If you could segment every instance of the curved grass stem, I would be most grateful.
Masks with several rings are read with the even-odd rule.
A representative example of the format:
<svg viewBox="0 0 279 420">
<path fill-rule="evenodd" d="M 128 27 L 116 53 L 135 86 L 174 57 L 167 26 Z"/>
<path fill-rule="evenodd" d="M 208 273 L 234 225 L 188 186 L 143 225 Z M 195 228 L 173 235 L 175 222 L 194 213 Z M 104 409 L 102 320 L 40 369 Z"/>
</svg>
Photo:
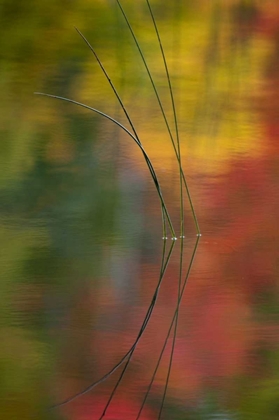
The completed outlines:
<svg viewBox="0 0 279 420">
<path fill-rule="evenodd" d="M 164 241 L 163 247 L 161 264 L 159 281 L 152 299 L 152 311 L 151 308 L 148 314 L 148 321 L 150 318 L 153 310 L 155 306 L 158 295 L 159 290 L 171 255 L 175 242 L 173 241 L 171 245 L 165 262 L 166 246 L 166 241 Z M 131 359 L 133 355 L 135 348 L 130 352 L 130 353 L 123 369 L 118 379 L 114 388 L 113 389 L 109 398 L 102 414 L 102 415 L 99 420 L 100 420 L 104 417 L 109 406 L 116 392 L 129 365 Z M 147 326 L 147 323 L 145 323 L 145 326 Z"/>
<path fill-rule="evenodd" d="M 147 326 L 155 306 L 157 299 L 160 287 L 168 265 L 173 249 L 175 242 L 172 242 L 166 258 L 161 266 L 161 268 L 158 282 L 155 289 L 152 299 L 147 311 L 139 332 L 136 339 L 133 344 L 130 348 L 124 355 L 116 365 L 109 371 L 98 380 L 94 382 L 89 385 L 84 389 L 61 402 L 52 406 L 51 408 L 57 408 L 65 405 L 73 401 L 79 397 L 89 392 L 98 385 L 103 382 L 111 376 L 126 360 L 133 353 L 136 348 L 139 341 L 145 330 Z M 164 240 L 163 248 L 165 249 L 166 244 Z M 164 253 L 165 256 L 165 250 Z"/>
<path fill-rule="evenodd" d="M 147 399 L 153 383 L 161 361 L 163 355 L 172 329 L 178 315 L 179 311 L 179 307 L 186 287 L 189 276 L 191 271 L 196 254 L 200 237 L 198 236 L 196 240 L 192 255 L 189 264 L 184 280 L 179 298 L 178 306 L 177 306 L 172 319 L 161 351 L 156 365 L 151 379 L 149 384 L 143 401 L 136 419 L 137 420 L 139 419 L 144 407 L 145 403 Z M 160 414 L 162 411 L 162 407 L 164 403 L 165 397 L 165 393 L 164 393 L 160 409 Z"/>
<path fill-rule="evenodd" d="M 165 67 L 171 98 L 173 111 L 174 115 L 176 132 L 177 140 L 177 147 L 175 144 L 174 138 L 169 125 L 163 105 L 158 92 L 157 88 L 142 50 L 133 29 L 125 12 L 121 4 L 120 0 L 116 0 L 117 3 L 125 20 L 127 25 L 136 45 L 149 78 L 153 89 L 165 123 L 179 166 L 180 176 L 182 179 L 186 191 L 196 227 L 196 231 L 199 236 L 200 234 L 200 230 L 199 225 L 189 189 L 184 172 L 181 165 L 180 146 L 178 128 L 177 117 L 174 100 L 173 93 L 167 64 L 159 33 L 155 19 L 149 2 L 147 1 L 150 13 L 157 36 L 159 43 Z M 184 221 L 181 220 L 181 231 L 184 232 Z M 183 236 L 183 233 L 180 234 Z"/>
<path fill-rule="evenodd" d="M 131 133 L 126 127 L 109 115 L 104 113 L 99 110 L 77 101 L 67 98 L 56 95 L 48 94 L 40 92 L 34 92 L 34 94 L 48 97 L 60 100 L 74 104 L 94 112 L 104 117 L 109 120 L 115 124 L 128 134 L 135 142 L 141 150 L 153 180 L 156 189 L 160 199 L 162 209 L 163 219 L 166 217 L 172 235 L 175 236 L 175 232 L 167 209 L 162 194 L 160 185 L 153 166 L 148 156 L 141 143 L 136 136 Z M 166 227 L 164 223 L 163 231 L 163 235 L 166 236 Z"/>
<path fill-rule="evenodd" d="M 137 139 L 139 144 L 141 144 L 141 142 L 134 125 L 126 108 L 119 94 L 107 72 L 101 61 L 98 56 L 93 47 L 87 39 L 81 32 L 78 28 L 75 27 L 76 30 L 81 37 L 87 45 L 95 57 L 104 75 L 111 87 L 124 113 L 131 127 L 134 134 Z M 175 237 L 175 233 L 169 216 L 166 207 L 164 202 L 164 207 L 163 205 L 164 210 L 162 216 L 164 220 L 164 216 L 166 216 L 172 236 Z M 163 236 L 166 236 L 165 223 L 163 223 Z"/>
<path fill-rule="evenodd" d="M 179 271 L 177 303 L 174 315 L 161 353 L 153 375 L 137 418 L 138 419 L 142 411 L 152 385 L 169 337 L 174 324 L 174 331 L 170 358 L 166 381 L 163 394 L 162 403 L 160 409 L 159 417 L 160 420 L 167 391 L 171 370 L 175 346 L 178 324 L 178 316 L 181 301 L 195 256 L 200 236 L 200 229 L 187 182 L 182 166 L 181 157 L 180 139 L 177 115 L 172 85 L 166 58 L 158 28 L 149 0 L 146 0 L 147 5 L 160 48 L 165 70 L 171 102 L 175 129 L 175 140 L 160 97 L 155 83 L 142 50 L 126 14 L 121 4 L 120 0 L 116 0 L 137 47 L 149 78 L 153 89 L 172 144 L 179 169 L 180 197 L 180 238 L 181 236 Z M 108 73 L 92 46 L 79 29 L 75 28 L 80 36 L 92 52 L 98 64 L 111 87 L 115 96 L 123 111 L 131 128 L 127 128 L 117 120 L 107 114 L 80 102 L 60 96 L 36 92 L 36 94 L 45 96 L 74 104 L 94 112 L 110 121 L 126 133 L 136 144 L 140 149 L 151 176 L 160 200 L 162 219 L 163 238 L 167 238 L 167 232 L 169 229 L 174 240 L 176 237 L 170 215 L 163 197 L 160 184 L 154 168 L 143 146 L 133 122 L 121 98 Z M 109 406 L 129 366 L 131 359 L 139 341 L 147 326 L 155 306 L 160 288 L 174 247 L 175 241 L 172 243 L 166 256 L 166 243 L 164 240 L 159 278 L 153 295 L 140 329 L 132 346 L 115 366 L 98 380 L 92 383 L 80 392 L 68 398 L 52 407 L 53 408 L 67 404 L 90 391 L 113 374 L 119 368 L 124 364 L 124 367 L 112 391 L 102 414 L 100 420 L 104 417 Z M 194 249 L 182 287 L 183 266 L 184 226 L 184 187 L 186 192 L 195 224 L 198 237 Z"/>
</svg>

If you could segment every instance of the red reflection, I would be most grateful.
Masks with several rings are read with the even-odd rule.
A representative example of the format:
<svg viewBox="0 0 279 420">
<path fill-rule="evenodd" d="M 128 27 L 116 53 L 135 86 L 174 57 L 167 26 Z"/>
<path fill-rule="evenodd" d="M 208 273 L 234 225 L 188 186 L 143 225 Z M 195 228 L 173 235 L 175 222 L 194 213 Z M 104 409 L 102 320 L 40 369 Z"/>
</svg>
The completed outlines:
<svg viewBox="0 0 279 420">
<path fill-rule="evenodd" d="M 100 397 L 100 399 L 96 401 L 96 396 L 94 399 L 86 396 L 86 400 L 84 397 L 82 403 L 76 404 L 70 409 L 69 407 L 66 411 L 69 419 L 74 420 L 98 420 L 102 414 L 106 405 L 107 401 L 104 397 Z M 127 397 L 127 399 L 123 398 L 122 399 L 116 398 L 113 402 L 108 408 L 104 418 L 107 420 L 114 420 L 135 419 L 138 413 L 139 409 L 139 403 L 136 402 Z M 140 418 L 143 420 L 155 420 L 156 418 L 155 414 L 149 409 L 145 409 L 142 413 Z"/>
</svg>

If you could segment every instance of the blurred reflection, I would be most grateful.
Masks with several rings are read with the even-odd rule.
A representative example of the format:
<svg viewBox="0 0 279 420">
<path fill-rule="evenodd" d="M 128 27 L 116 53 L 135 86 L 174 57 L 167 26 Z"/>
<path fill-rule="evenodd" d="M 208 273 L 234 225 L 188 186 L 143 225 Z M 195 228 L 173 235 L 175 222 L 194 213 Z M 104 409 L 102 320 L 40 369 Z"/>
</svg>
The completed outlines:
<svg viewBox="0 0 279 420">
<path fill-rule="evenodd" d="M 178 113 L 183 165 L 203 234 L 193 264 L 192 259 L 196 241 L 194 224 L 188 202 L 185 197 L 185 238 L 183 248 L 169 238 L 163 247 L 160 202 L 141 152 L 129 138 L 109 121 L 72 105 L 32 95 L 34 90 L 65 96 L 85 103 L 110 115 L 128 127 L 128 123 L 113 93 L 89 50 L 72 28 L 76 25 L 92 43 L 114 83 L 135 124 L 144 147 L 154 165 L 177 235 L 180 227 L 179 174 L 174 152 L 148 77 L 117 4 L 113 2 L 69 2 L 26 4 L 4 0 L 1 5 L 3 41 L 1 59 L 1 108 L 0 233 L 2 241 L 0 306 L 2 343 L 0 351 L 2 418 L 82 420 L 100 418 L 125 364 L 91 391 L 67 404 L 49 411 L 48 407 L 58 404 L 79 393 L 108 373 L 137 342 L 126 370 L 104 418 L 136 419 L 144 401 L 140 419 L 158 419 L 172 354 L 173 330 L 162 351 L 177 305 L 180 261 L 183 256 L 183 278 L 188 280 L 179 309 L 179 318 L 170 376 L 161 419 L 275 419 L 279 417 L 278 394 L 278 245 L 277 211 L 279 203 L 278 187 L 279 80 L 278 76 L 279 10 L 276 0 L 261 2 L 254 0 L 175 2 L 166 4 L 156 1 L 151 3 L 161 35 L 171 74 Z M 173 130 L 174 125 L 166 79 L 158 45 L 145 0 L 134 3 L 123 1 L 123 6 L 139 40 Z M 152 312 L 146 329 L 136 342 L 151 304 Z M 159 359 L 160 364 L 145 402 L 145 396 Z"/>
</svg>

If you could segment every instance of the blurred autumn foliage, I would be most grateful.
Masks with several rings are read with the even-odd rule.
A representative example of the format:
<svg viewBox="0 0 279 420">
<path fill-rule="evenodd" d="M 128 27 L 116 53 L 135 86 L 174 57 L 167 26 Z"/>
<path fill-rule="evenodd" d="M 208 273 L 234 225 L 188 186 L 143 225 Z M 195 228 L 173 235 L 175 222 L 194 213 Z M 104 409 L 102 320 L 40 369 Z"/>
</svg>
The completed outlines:
<svg viewBox="0 0 279 420">
<path fill-rule="evenodd" d="M 1 203 L 0 236 L 2 244 L 0 310 L 2 346 L 0 350 L 1 404 L 5 419 L 59 419 L 82 420 L 99 418 L 117 378 L 116 373 L 98 388 L 65 407 L 49 412 L 46 407 L 80 391 L 106 373 L 132 345 L 140 327 L 158 280 L 161 251 L 161 224 L 158 201 L 139 153 L 126 137 L 108 122 L 67 104 L 33 96 L 33 91 L 44 91 L 73 98 L 94 106 L 126 123 L 113 96 L 91 54 L 72 28 L 77 26 L 95 46 L 138 126 L 140 135 L 158 173 L 175 225 L 179 225 L 179 187 L 174 155 L 148 81 L 116 4 L 110 1 L 46 2 L 1 0 L 0 4 L 1 18 L 1 124 L 0 183 Z M 278 216 L 279 136 L 279 8 L 276 0 L 248 0 L 173 2 L 166 4 L 156 0 L 151 2 L 161 31 L 173 79 L 180 123 L 183 160 L 203 234 L 180 311 L 177 341 L 164 414 L 166 419 L 206 419 L 211 415 L 251 420 L 278 419 L 279 415 Z M 176 305 L 179 270 L 179 247 L 178 243 L 171 258 L 150 323 L 134 354 L 131 365 L 105 419 L 132 419 L 136 417 L 159 356 Z M 140 40 L 170 117 L 170 104 L 159 50 L 144 1 L 123 2 Z M 169 342 L 141 419 L 157 419 L 167 373 L 170 353 Z M 185 275 L 194 245 L 190 212 L 186 204 L 185 223 L 187 230 L 183 271 Z"/>
</svg>

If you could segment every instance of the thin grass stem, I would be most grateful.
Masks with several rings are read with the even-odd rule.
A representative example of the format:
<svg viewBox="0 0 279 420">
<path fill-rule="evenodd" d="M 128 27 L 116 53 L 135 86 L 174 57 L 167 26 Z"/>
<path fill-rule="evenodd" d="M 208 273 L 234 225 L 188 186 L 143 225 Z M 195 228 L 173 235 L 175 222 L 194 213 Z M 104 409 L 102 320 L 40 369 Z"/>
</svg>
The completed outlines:
<svg viewBox="0 0 279 420">
<path fill-rule="evenodd" d="M 159 289 L 161 285 L 167 266 L 175 243 L 174 240 L 171 244 L 168 255 L 167 256 L 166 262 L 164 262 L 165 260 L 166 246 L 166 241 L 164 241 L 163 247 L 161 264 L 160 273 L 160 277 L 159 282 L 156 288 L 155 294 L 153 295 L 152 302 L 152 312 L 150 309 L 148 316 L 148 320 L 150 319 L 153 309 L 155 306 L 158 295 Z M 135 348 L 134 348 L 129 355 L 124 367 L 116 384 L 114 388 L 111 393 L 103 412 L 102 415 L 99 420 L 100 420 L 104 417 L 109 406 L 117 390 L 129 365 L 131 359 L 133 355 Z M 147 327 L 147 322 L 146 325 Z"/>
<path fill-rule="evenodd" d="M 95 57 L 102 71 L 110 85 L 120 105 L 123 110 L 125 115 L 128 120 L 134 134 L 140 144 L 141 144 L 141 142 L 134 125 L 124 104 L 119 94 L 107 72 L 101 61 L 98 56 L 93 47 L 87 39 L 81 32 L 78 28 L 75 27 L 76 30 L 81 37 L 87 45 Z M 171 222 L 169 217 L 166 215 L 173 238 L 174 236 L 175 238 L 175 233 Z M 165 223 L 163 223 L 163 235 L 165 238 L 166 234 L 165 227 Z M 164 206 L 164 212 L 167 212 L 166 211 L 166 206 Z M 164 217 L 164 213 L 163 214 L 163 219 Z"/>
<path fill-rule="evenodd" d="M 121 98 L 119 94 L 102 63 L 94 49 L 90 43 L 77 27 L 74 28 L 87 45 L 95 57 L 102 71 L 110 85 L 122 109 L 127 119 L 128 120 L 133 132 L 139 143 L 141 143 L 141 142 L 138 135 L 134 125 Z"/>
<path fill-rule="evenodd" d="M 182 176 L 183 170 L 181 162 L 180 138 L 179 133 L 177 115 L 172 86 L 171 80 L 168 68 L 167 62 L 160 35 L 154 15 L 150 4 L 149 0 L 146 1 L 149 11 L 153 24 L 156 34 L 160 49 L 163 61 L 167 79 L 169 90 L 171 101 L 175 127 L 176 136 L 177 144 L 177 158 L 179 166 L 180 178 L 180 201 L 181 225 L 180 234 L 182 238 L 184 235 L 184 210 L 182 180 Z"/>
<path fill-rule="evenodd" d="M 148 156 L 141 143 L 136 136 L 131 133 L 126 127 L 116 120 L 107 114 L 104 113 L 99 110 L 77 101 L 67 98 L 56 95 L 53 95 L 40 92 L 34 92 L 34 94 L 48 97 L 60 100 L 74 104 L 94 112 L 104 117 L 109 120 L 115 124 L 127 133 L 136 143 L 141 150 L 153 180 L 158 194 L 160 199 L 162 208 L 163 218 L 164 220 L 164 215 L 166 216 L 172 235 L 175 236 L 175 234 L 170 217 L 163 198 L 160 185 L 153 166 Z M 163 228 L 163 236 L 166 237 L 166 226 L 164 223 Z"/>
<path fill-rule="evenodd" d="M 52 409 L 60 407 L 65 405 L 73 401 L 79 397 L 89 392 L 98 385 L 103 382 L 115 372 L 125 361 L 136 348 L 139 341 L 145 330 L 147 326 L 151 316 L 156 303 L 160 287 L 168 265 L 175 243 L 173 240 L 164 263 L 163 268 L 161 268 L 160 273 L 159 280 L 156 286 L 152 299 L 145 316 L 143 321 L 139 332 L 133 344 L 127 352 L 123 356 L 117 364 L 115 364 L 113 368 L 99 379 L 89 385 L 84 389 L 61 402 L 50 407 Z M 163 246 L 166 246 L 165 240 Z"/>
<path fill-rule="evenodd" d="M 117 4 L 118 4 L 124 17 L 140 54 L 150 80 L 163 116 L 177 159 L 179 167 L 180 193 L 180 236 L 182 240 L 181 243 L 180 262 L 178 286 L 177 308 L 179 308 L 179 300 L 182 277 L 183 261 L 183 249 L 184 227 L 184 210 L 183 187 L 183 180 L 190 204 L 197 231 L 199 234 L 199 228 L 191 197 L 190 193 L 182 167 L 181 160 L 180 140 L 179 135 L 177 116 L 172 86 L 167 63 L 159 32 L 149 1 L 146 0 L 149 11 L 157 37 L 163 61 L 170 94 L 171 101 L 175 125 L 177 148 L 176 148 L 167 118 L 155 83 L 142 50 L 128 19 L 126 14 L 119 0 L 117 0 Z M 163 401 L 165 400 L 172 364 L 176 339 L 178 323 L 178 314 L 175 320 L 175 324 L 172 347 L 168 371 L 164 392 Z"/>
<path fill-rule="evenodd" d="M 166 381 L 163 394 L 162 401 L 158 418 L 159 420 L 161 417 L 162 412 L 166 396 L 170 377 L 173 360 L 175 348 L 177 333 L 178 326 L 179 312 L 180 303 L 181 287 L 182 280 L 183 258 L 183 254 L 184 242 L 185 241 L 181 240 L 180 249 L 180 271 L 179 276 L 178 293 L 176 310 L 177 312 L 175 320 L 173 338 L 170 357 L 169 364 Z"/>
<path fill-rule="evenodd" d="M 175 126 L 176 137 L 177 143 L 177 157 L 179 168 L 180 199 L 180 234 L 181 240 L 180 253 L 179 276 L 178 285 L 177 308 L 179 309 L 179 301 L 182 278 L 183 263 L 184 225 L 184 208 L 183 185 L 183 178 L 184 172 L 182 167 L 181 158 L 180 139 L 178 125 L 177 115 L 173 92 L 172 85 L 167 62 L 159 31 L 157 25 L 149 0 L 146 1 L 153 24 L 155 30 L 161 53 L 164 65 L 166 76 L 168 83 L 169 90 Z M 166 382 L 163 395 L 162 404 L 160 409 L 159 418 L 160 418 L 166 396 L 173 360 L 176 340 L 178 326 L 179 312 L 178 310 L 175 322 L 172 346 Z M 192 201 L 186 180 L 184 177 L 185 181 L 185 186 L 188 197 L 189 202 L 192 207 Z M 196 215 L 193 207 L 192 211 L 195 222 L 196 222 Z"/>
<path fill-rule="evenodd" d="M 157 25 L 149 1 L 150 0 L 146 0 L 157 37 L 163 59 L 171 100 L 174 119 L 176 138 L 176 144 L 161 100 L 156 86 L 139 43 L 122 6 L 120 0 L 116 0 L 138 49 L 145 67 L 154 91 L 164 120 L 168 131 L 179 167 L 180 187 L 180 234 L 181 238 L 179 275 L 177 304 L 170 328 L 153 375 L 137 418 L 138 419 L 141 413 L 151 388 L 172 329 L 174 324 L 174 330 L 172 346 L 166 382 L 159 414 L 160 420 L 163 409 L 169 381 L 173 359 L 178 325 L 178 317 L 180 304 L 186 285 L 194 259 L 199 240 L 200 230 L 190 193 L 181 162 L 180 140 L 177 117 L 172 85 L 165 55 Z M 135 142 L 140 149 L 147 165 L 160 200 L 162 216 L 163 238 L 165 239 L 167 235 L 167 224 L 171 232 L 173 239 L 175 239 L 175 232 L 164 200 L 159 182 L 153 166 L 147 154 L 144 149 L 132 120 L 118 92 L 110 78 L 104 66 L 92 46 L 83 34 L 76 27 L 75 29 L 87 45 L 95 57 L 102 71 L 110 85 L 131 127 L 131 131 L 114 118 L 96 109 L 82 103 L 64 97 L 36 92 L 36 94 L 42 95 L 72 103 L 92 111 L 111 121 L 128 134 Z M 112 375 L 117 369 L 125 363 L 120 375 L 111 393 L 100 419 L 103 419 L 110 404 L 125 374 L 138 343 L 148 324 L 156 303 L 160 287 L 172 253 L 175 242 L 173 241 L 170 247 L 167 257 L 165 257 L 166 251 L 166 242 L 164 241 L 159 279 L 150 304 L 147 311 L 138 334 L 133 344 L 129 350 L 115 366 L 101 378 L 84 389 L 80 392 L 66 399 L 52 408 L 62 406 L 69 403 L 80 396 L 85 394 Z M 191 258 L 184 282 L 181 288 L 183 265 L 184 212 L 183 184 L 186 191 L 195 223 L 198 238 Z"/>
<path fill-rule="evenodd" d="M 182 286 L 178 304 L 174 313 L 170 326 L 168 330 L 167 335 L 165 340 L 161 351 L 154 371 L 146 392 L 145 396 L 143 401 L 136 419 L 137 420 L 139 419 L 144 406 L 147 399 L 153 383 L 157 372 L 164 352 L 171 332 L 173 326 L 179 311 L 179 307 L 186 287 L 187 283 L 193 264 L 196 254 L 200 237 L 201 236 L 197 236 L 197 237 L 194 248 L 184 281 Z M 164 399 L 163 398 L 162 404 L 164 403 Z M 161 407 L 160 410 L 161 412 Z"/>
<path fill-rule="evenodd" d="M 189 201 L 194 220 L 196 228 L 197 234 L 200 235 L 200 230 L 197 218 L 195 211 L 187 182 L 183 171 L 181 166 L 180 157 L 174 141 L 174 140 L 164 109 L 151 73 L 142 50 L 135 34 L 130 23 L 126 14 L 121 4 L 120 0 L 116 0 L 117 3 L 121 11 L 139 52 L 148 75 L 158 102 L 164 121 L 172 143 L 175 154 L 179 164 L 179 168 L 183 181 Z M 153 23 L 155 20 L 150 6 L 149 10 L 151 11 L 151 18 L 153 15 Z M 155 29 L 158 37 L 159 33 L 158 30 L 156 25 Z M 159 40 L 160 48 L 162 45 L 159 36 Z M 167 66 L 167 73 L 169 76 L 168 68 Z M 165 53 L 163 56 L 165 57 Z M 170 79 L 168 75 L 169 81 Z M 172 86 L 171 91 L 172 93 Z M 166 62 L 166 60 L 163 61 Z"/>
</svg>

